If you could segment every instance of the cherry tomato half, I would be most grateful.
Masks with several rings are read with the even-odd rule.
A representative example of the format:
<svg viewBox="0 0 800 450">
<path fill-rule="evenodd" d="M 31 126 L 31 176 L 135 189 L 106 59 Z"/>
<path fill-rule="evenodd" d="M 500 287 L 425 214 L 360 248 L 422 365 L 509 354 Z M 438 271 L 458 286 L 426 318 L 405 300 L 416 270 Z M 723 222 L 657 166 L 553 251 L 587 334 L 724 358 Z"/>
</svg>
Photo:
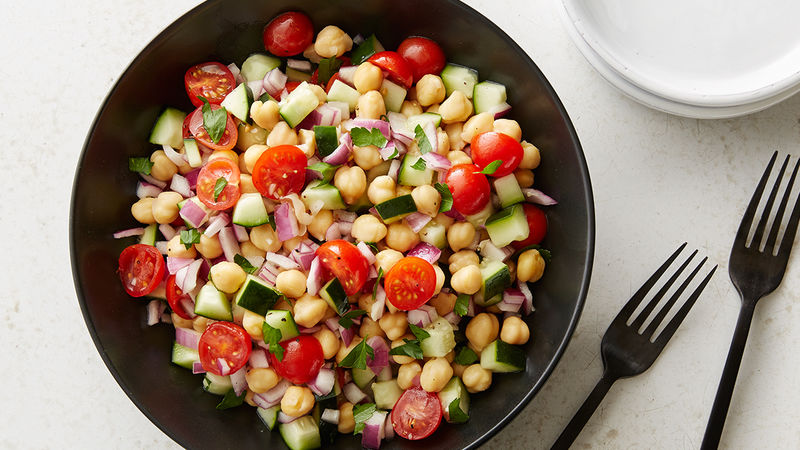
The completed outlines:
<svg viewBox="0 0 800 450">
<path fill-rule="evenodd" d="M 406 311 L 416 309 L 427 302 L 434 294 L 436 283 L 436 273 L 432 265 L 427 261 L 417 257 L 410 256 L 403 258 L 394 265 L 386 275 L 384 283 L 387 300 L 398 309 Z"/>
<path fill-rule="evenodd" d="M 204 370 L 217 375 L 224 375 L 219 365 L 224 364 L 228 366 L 227 374 L 236 372 L 244 366 L 248 360 L 252 349 L 251 339 L 247 332 L 240 326 L 232 322 L 220 321 L 210 324 L 201 335 L 198 346 L 200 361 Z"/>
<path fill-rule="evenodd" d="M 187 320 L 191 320 L 192 316 L 185 310 L 182 303 L 185 298 L 189 298 L 189 294 L 184 294 L 182 290 L 176 285 L 176 275 L 173 274 L 168 277 L 166 283 L 166 299 L 172 311 L 180 317 Z"/>
<path fill-rule="evenodd" d="M 539 208 L 526 202 L 523 207 L 530 231 L 528 236 L 525 240 L 519 241 L 513 241 L 511 244 L 514 248 L 519 249 L 526 247 L 530 245 L 539 244 L 543 239 L 547 232 L 547 219 L 545 213 Z"/>
<path fill-rule="evenodd" d="M 446 62 L 444 53 L 439 45 L 433 40 L 423 37 L 409 37 L 402 42 L 397 49 L 397 53 L 401 55 L 411 67 L 413 74 L 413 82 L 415 83 L 425 75 L 430 74 L 438 75 L 443 69 Z"/>
<path fill-rule="evenodd" d="M 345 292 L 348 295 L 352 295 L 360 291 L 367 279 L 369 272 L 369 263 L 356 246 L 344 240 L 339 239 L 326 242 L 319 247 L 316 251 L 317 256 L 319 256 L 321 265 L 341 282 Z"/>
<path fill-rule="evenodd" d="M 320 343 L 315 337 L 308 335 L 302 335 L 279 343 L 284 349 L 283 357 L 279 362 L 277 358 L 273 353 L 269 352 L 269 359 L 270 367 L 273 367 L 278 374 L 295 384 L 303 384 L 315 378 L 324 363 L 324 354 Z"/>
<path fill-rule="evenodd" d="M 308 16 L 301 12 L 291 11 L 276 16 L 264 29 L 263 34 L 264 48 L 274 55 L 281 57 L 286 57 L 296 55 L 301 53 L 312 43 L 314 36 L 314 28 Z"/>
<path fill-rule="evenodd" d="M 231 71 L 224 65 L 218 62 L 205 62 L 207 63 L 198 64 L 188 69 L 184 78 L 186 91 L 192 104 L 196 106 L 202 106 L 203 102 L 199 97 L 202 96 L 212 104 L 219 104 L 233 90 L 236 85 L 235 78 Z"/>
<path fill-rule="evenodd" d="M 406 89 L 410 88 L 414 79 L 413 73 L 410 65 L 401 55 L 393 51 L 382 51 L 371 56 L 368 61 L 377 66 L 387 73 L 389 79 L 397 83 Z"/>
<path fill-rule="evenodd" d="M 409 440 L 417 440 L 425 438 L 432 434 L 440 426 L 442 415 L 441 404 L 436 393 L 429 392 L 417 387 L 406 390 L 392 408 L 390 417 L 393 429 L 400 436 Z"/>
<path fill-rule="evenodd" d="M 340 79 L 340 76 L 338 72 L 334 74 L 333 74 L 329 80 L 326 86 L 326 92 L 327 94 L 330 90 L 332 86 L 335 81 Z"/>
<path fill-rule="evenodd" d="M 492 131 L 478 134 L 472 140 L 470 148 L 473 161 L 481 170 L 494 161 L 499 160 L 503 162 L 491 176 L 498 177 L 506 176 L 511 173 L 518 167 L 523 155 L 523 150 L 521 144 L 515 139 L 503 133 Z"/>
<path fill-rule="evenodd" d="M 450 168 L 446 174 L 445 181 L 453 195 L 453 207 L 462 214 L 467 215 L 474 214 L 482 210 L 490 200 L 490 186 L 487 177 L 479 172 L 481 169 L 472 164 L 460 164 Z"/>
<path fill-rule="evenodd" d="M 203 167 L 198 175 L 196 189 L 198 198 L 203 204 L 212 209 L 217 210 L 225 210 L 235 205 L 241 194 L 239 185 L 240 177 L 240 170 L 237 165 L 227 158 L 218 158 L 210 161 Z M 224 178 L 227 181 L 224 187 L 215 197 L 215 191 L 217 183 L 220 178 Z"/>
<path fill-rule="evenodd" d="M 234 147 L 238 139 L 238 130 L 234 122 L 230 113 L 227 113 L 227 118 L 224 132 L 217 143 L 212 140 L 204 126 L 202 106 L 191 113 L 188 119 L 190 124 L 188 126 L 191 133 L 199 143 L 213 150 L 228 150 Z M 219 105 L 210 105 L 212 110 L 217 110 L 221 108 Z"/>
<path fill-rule="evenodd" d="M 252 181 L 257 190 L 264 196 L 276 200 L 290 193 L 297 193 L 302 190 L 305 180 L 305 173 L 308 162 L 304 152 L 294 145 L 279 145 L 268 149 L 262 153 L 254 165 L 252 173 Z"/>
<path fill-rule="evenodd" d="M 128 294 L 134 297 L 141 297 L 153 292 L 163 279 L 165 271 L 165 267 L 164 258 L 157 249 L 153 246 L 142 244 L 135 244 L 125 248 L 120 255 L 118 263 L 118 272 L 123 286 Z"/>
</svg>

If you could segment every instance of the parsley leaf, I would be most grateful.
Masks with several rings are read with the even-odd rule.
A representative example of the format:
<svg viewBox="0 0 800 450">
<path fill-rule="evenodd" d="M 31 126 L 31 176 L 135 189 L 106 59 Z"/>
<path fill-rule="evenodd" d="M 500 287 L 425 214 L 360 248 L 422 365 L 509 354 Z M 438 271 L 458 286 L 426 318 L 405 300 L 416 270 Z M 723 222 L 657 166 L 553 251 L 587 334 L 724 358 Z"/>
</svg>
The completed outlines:
<svg viewBox="0 0 800 450">
<path fill-rule="evenodd" d="M 201 233 L 197 229 L 191 228 L 193 229 L 183 230 L 180 233 L 180 242 L 184 245 L 186 249 L 190 248 L 192 244 L 199 243 L 200 241 Z"/>
<path fill-rule="evenodd" d="M 342 61 L 335 57 L 331 57 L 320 61 L 318 67 L 318 80 L 320 84 L 326 85 L 330 79 L 339 69 L 342 65 Z"/>
<path fill-rule="evenodd" d="M 225 393 L 224 397 L 220 403 L 216 407 L 217 410 L 223 410 L 235 407 L 240 405 L 243 403 L 246 393 L 245 391 L 239 396 L 236 395 L 234 389 L 232 388 Z"/>
<path fill-rule="evenodd" d="M 262 334 L 264 342 L 269 343 L 269 351 L 275 355 L 278 361 L 282 361 L 284 349 L 279 343 L 282 337 L 280 329 L 275 328 L 263 321 L 262 326 Z"/>
<path fill-rule="evenodd" d="M 366 369 L 366 362 L 367 356 L 374 359 L 374 351 L 367 343 L 366 336 L 360 343 L 355 346 L 339 364 L 340 367 L 345 367 L 362 369 Z"/>
<path fill-rule="evenodd" d="M 227 185 L 227 181 L 224 177 L 220 177 L 216 180 L 214 190 L 214 195 L 213 197 L 215 202 L 217 201 L 219 196 Z"/>
<path fill-rule="evenodd" d="M 446 212 L 451 210 L 453 205 L 453 197 L 448 185 L 443 183 L 435 183 L 434 186 L 439 193 L 441 197 L 441 201 L 440 205 L 439 212 Z"/>
<path fill-rule="evenodd" d="M 375 283 L 373 287 L 373 298 L 374 300 L 377 296 L 377 292 L 380 286 L 380 281 L 384 274 L 382 267 L 379 267 L 377 277 Z"/>
<path fill-rule="evenodd" d="M 478 356 L 473 350 L 466 346 L 463 346 L 456 356 L 454 360 L 458 364 L 466 366 L 474 363 L 478 360 Z"/>
<path fill-rule="evenodd" d="M 390 355 L 403 355 L 411 357 L 415 359 L 422 359 L 424 356 L 420 344 L 418 340 L 403 339 L 405 343 L 397 347 L 391 349 L 389 352 Z"/>
<path fill-rule="evenodd" d="M 419 149 L 421 154 L 424 154 L 432 151 L 432 146 L 430 142 L 421 125 L 417 124 L 414 131 L 415 133 L 415 138 L 417 141 Z"/>
<path fill-rule="evenodd" d="M 148 157 L 130 157 L 129 160 L 129 169 L 131 172 L 135 172 L 147 175 L 151 175 L 151 168 L 153 167 L 154 163 L 150 161 Z"/>
<path fill-rule="evenodd" d="M 417 161 L 410 167 L 416 170 L 423 171 L 426 169 L 426 164 L 424 159 L 422 158 L 418 158 Z"/>
<path fill-rule="evenodd" d="M 203 116 L 203 126 L 211 139 L 215 143 L 219 142 L 225 130 L 227 122 L 227 110 L 223 107 L 213 110 L 212 110 L 208 100 L 201 96 L 198 96 L 203 102 L 202 112 Z"/>
<path fill-rule="evenodd" d="M 462 423 L 468 421 L 469 417 L 465 412 L 461 410 L 460 405 L 460 397 L 455 399 L 449 404 L 448 409 L 450 422 L 455 423 Z"/>
<path fill-rule="evenodd" d="M 364 430 L 365 426 L 365 422 L 370 419 L 377 409 L 375 403 L 368 403 L 366 404 L 355 405 L 353 408 L 353 415 L 355 423 L 354 434 L 359 434 Z"/>
<path fill-rule="evenodd" d="M 502 163 L 502 160 L 495 160 L 490 163 L 482 170 L 479 173 L 487 175 L 493 175 Z"/>
<path fill-rule="evenodd" d="M 379 148 L 385 147 L 387 142 L 389 142 L 379 129 L 375 128 L 368 130 L 362 127 L 356 127 L 350 130 L 350 137 L 353 138 L 353 145 L 360 147 L 365 147 L 369 145 L 373 145 Z"/>
<path fill-rule="evenodd" d="M 366 314 L 366 311 L 360 309 L 357 309 L 346 312 L 339 320 L 339 324 L 345 328 L 350 328 L 353 324 L 353 319 L 365 314 Z"/>
<path fill-rule="evenodd" d="M 431 336 L 429 333 L 423 329 L 411 323 L 408 323 L 409 327 L 416 338 L 420 341 L 421 341 Z"/>
<path fill-rule="evenodd" d="M 376 253 L 380 251 L 378 247 L 376 242 L 365 242 L 366 246 L 367 245 Z M 379 271 L 380 273 L 380 270 Z"/>
<path fill-rule="evenodd" d="M 457 298 L 455 303 L 454 310 L 459 316 L 463 317 L 468 314 L 470 296 L 466 294 L 460 294 Z"/>
<path fill-rule="evenodd" d="M 244 269 L 245 273 L 252 274 L 254 273 L 259 269 L 250 263 L 248 259 L 237 253 L 234 257 L 234 262 Z"/>
</svg>

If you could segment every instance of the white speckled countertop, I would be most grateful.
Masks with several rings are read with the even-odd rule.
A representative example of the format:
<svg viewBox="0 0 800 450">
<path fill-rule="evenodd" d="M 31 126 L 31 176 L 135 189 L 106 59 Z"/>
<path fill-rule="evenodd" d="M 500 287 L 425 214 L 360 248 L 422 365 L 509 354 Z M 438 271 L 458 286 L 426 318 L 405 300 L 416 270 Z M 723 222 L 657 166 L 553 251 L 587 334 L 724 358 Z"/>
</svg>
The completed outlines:
<svg viewBox="0 0 800 450">
<path fill-rule="evenodd" d="M 563 29 L 553 1 L 469 0 L 470 4 L 499 25 L 530 54 L 554 86 L 570 114 L 582 142 L 591 173 L 596 204 L 597 240 L 594 270 L 586 306 L 572 341 L 549 381 L 527 408 L 485 447 L 490 448 L 548 448 L 601 375 L 600 338 L 621 305 L 677 244 L 687 240 L 721 266 L 719 272 L 659 360 L 643 375 L 616 383 L 579 438 L 574 448 L 699 448 L 738 312 L 738 298 L 727 276 L 727 255 L 741 215 L 769 156 L 776 150 L 798 153 L 800 146 L 800 96 L 749 117 L 704 122 L 665 115 L 636 104 L 605 83 L 582 58 Z M 5 23 L 0 29 L 0 121 L 4 144 L 1 152 L 6 170 L 0 185 L 5 205 L 0 224 L 5 239 L 0 264 L 5 291 L 0 302 L 0 328 L 6 384 L 0 391 L 0 448 L 176 448 L 176 444 L 146 419 L 120 389 L 100 359 L 82 319 L 72 282 L 67 242 L 69 203 L 73 173 L 86 133 L 104 96 L 131 59 L 165 26 L 200 2 L 192 0 L 122 2 L 89 0 L 29 2 L 0 1 Z M 800 448 L 800 394 L 795 379 L 800 363 L 800 310 L 795 293 L 800 289 L 800 251 L 795 251 L 780 289 L 759 303 L 723 439 L 724 448 Z"/>
</svg>

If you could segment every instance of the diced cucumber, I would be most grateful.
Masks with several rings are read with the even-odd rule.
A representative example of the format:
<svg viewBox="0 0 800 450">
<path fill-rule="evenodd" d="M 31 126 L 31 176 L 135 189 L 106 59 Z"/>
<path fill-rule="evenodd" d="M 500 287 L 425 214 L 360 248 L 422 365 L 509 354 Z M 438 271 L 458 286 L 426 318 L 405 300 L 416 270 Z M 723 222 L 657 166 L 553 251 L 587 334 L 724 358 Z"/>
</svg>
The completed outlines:
<svg viewBox="0 0 800 450">
<path fill-rule="evenodd" d="M 257 314 L 263 316 L 268 312 L 281 297 L 280 293 L 269 285 L 265 280 L 250 274 L 248 274 L 245 281 L 240 288 L 234 297 L 234 301 L 237 305 Z"/>
<path fill-rule="evenodd" d="M 472 98 L 475 85 L 478 81 L 478 72 L 474 69 L 456 64 L 448 63 L 442 71 L 440 75 L 444 84 L 448 98 L 454 91 L 462 91 L 468 98 Z"/>
<path fill-rule="evenodd" d="M 295 322 L 290 312 L 283 310 L 269 310 L 265 317 L 265 322 L 272 327 L 281 330 L 281 341 L 293 338 L 299 335 L 299 331 Z"/>
<path fill-rule="evenodd" d="M 363 390 L 366 389 L 369 384 L 376 376 L 374 372 L 368 367 L 364 369 L 354 368 L 351 369 L 351 373 L 353 381 L 357 386 Z"/>
<path fill-rule="evenodd" d="M 274 431 L 277 425 L 277 418 L 280 411 L 280 405 L 276 405 L 269 408 L 265 408 L 257 407 L 257 414 L 260 419 L 269 430 Z"/>
<path fill-rule="evenodd" d="M 421 114 L 410 116 L 407 120 L 408 129 L 413 133 L 414 133 L 417 125 L 424 127 L 425 124 L 429 122 L 433 124 L 435 127 L 439 127 L 441 124 L 441 115 L 437 113 L 426 112 Z"/>
<path fill-rule="evenodd" d="M 481 263 L 480 268 L 482 279 L 480 294 L 473 297 L 474 301 L 481 306 L 489 306 L 499 302 L 502 298 L 502 292 L 511 285 L 511 279 L 510 272 L 507 265 L 499 261 L 486 259 Z"/>
<path fill-rule="evenodd" d="M 139 243 L 152 246 L 155 246 L 156 239 L 158 227 L 156 224 L 150 224 L 144 228 L 144 233 L 140 237 Z"/>
<path fill-rule="evenodd" d="M 456 344 L 453 328 L 451 324 L 445 319 L 440 317 L 423 329 L 431 335 L 420 342 L 420 344 L 424 357 L 443 357 L 449 353 L 454 349 Z"/>
<path fill-rule="evenodd" d="M 306 187 L 301 194 L 301 198 L 304 204 L 309 208 L 318 201 L 322 201 L 322 209 L 334 210 L 339 209 L 344 209 L 346 206 L 338 189 L 334 186 L 328 183 L 324 183 L 320 180 L 315 180 Z"/>
<path fill-rule="evenodd" d="M 326 157 L 335 151 L 339 145 L 339 140 L 337 131 L 337 127 L 331 126 L 323 126 L 315 125 L 313 128 L 314 136 L 317 150 L 322 158 Z"/>
<path fill-rule="evenodd" d="M 349 308 L 348 298 L 341 283 L 337 278 L 333 278 L 319 290 L 319 296 L 329 304 L 333 310 L 337 311 L 339 315 L 343 315 Z"/>
<path fill-rule="evenodd" d="M 420 155 L 415 155 L 407 154 L 404 158 L 398 173 L 398 180 L 399 184 L 407 186 L 421 186 L 431 184 L 434 172 L 434 170 L 426 166 L 424 170 L 418 170 L 412 166 L 422 159 Z"/>
<path fill-rule="evenodd" d="M 347 104 L 349 108 L 349 112 L 354 112 L 360 95 L 358 91 L 345 83 L 337 79 L 332 84 L 327 96 L 327 100 L 331 102 L 342 102 Z"/>
<path fill-rule="evenodd" d="M 479 228 L 484 225 L 486 221 L 494 212 L 494 208 L 491 201 L 489 201 L 482 210 L 475 214 L 469 215 L 465 217 L 467 221 L 477 228 Z"/>
<path fill-rule="evenodd" d="M 250 106 L 253 102 L 253 94 L 249 87 L 245 83 L 241 83 L 228 94 L 223 101 L 219 104 L 237 118 L 243 122 L 247 122 L 249 119 L 249 114 Z"/>
<path fill-rule="evenodd" d="M 238 132 L 239 138 L 237 142 L 237 148 L 242 152 L 246 151 L 247 147 L 254 144 L 260 144 L 265 145 L 268 133 L 268 131 L 254 124 L 253 125 L 242 122 L 238 126 Z"/>
<path fill-rule="evenodd" d="M 183 142 L 183 122 L 186 116 L 185 113 L 175 108 L 167 107 L 159 116 L 151 132 L 149 139 L 150 143 L 160 145 L 167 145 L 179 149 Z"/>
<path fill-rule="evenodd" d="M 450 422 L 449 406 L 454 400 L 459 399 L 458 404 L 462 412 L 468 415 L 470 402 L 469 395 L 462 381 L 458 376 L 454 376 L 438 394 L 438 395 L 445 420 Z"/>
<path fill-rule="evenodd" d="M 338 409 L 336 397 L 331 397 L 326 399 L 317 401 L 314 408 L 313 416 L 318 425 L 320 433 L 321 441 L 322 445 L 329 445 L 333 444 L 338 436 L 338 424 L 325 421 L 321 419 L 321 417 L 325 409 L 329 409 L 334 410 Z"/>
<path fill-rule="evenodd" d="M 372 386 L 373 395 L 376 406 L 379 409 L 389 410 L 393 408 L 398 399 L 402 396 L 403 390 L 398 386 L 396 378 L 386 381 L 381 381 L 373 383 Z"/>
<path fill-rule="evenodd" d="M 367 38 L 357 47 L 351 52 L 351 63 L 356 66 L 360 65 L 363 62 L 376 53 L 384 51 L 384 48 L 373 33 Z"/>
<path fill-rule="evenodd" d="M 321 440 L 318 426 L 311 415 L 307 415 L 285 424 L 279 424 L 278 429 L 286 445 L 292 450 L 309 450 L 321 447 Z"/>
<path fill-rule="evenodd" d="M 195 139 L 191 138 L 183 139 L 184 145 L 184 149 L 188 162 L 191 167 L 196 168 L 202 166 L 202 156 L 199 149 Z"/>
<path fill-rule="evenodd" d="M 320 179 L 320 183 L 328 183 L 332 180 L 335 173 L 339 166 L 337 166 L 323 162 L 318 162 L 308 166 L 308 170 L 310 170 L 321 174 L 322 178 Z"/>
<path fill-rule="evenodd" d="M 377 165 L 367 171 L 367 180 L 368 186 L 376 178 L 383 175 L 387 175 L 391 166 L 391 160 L 387 161 L 384 161 Z"/>
<path fill-rule="evenodd" d="M 289 81 L 311 82 L 311 74 L 288 67 L 286 69 L 286 74 Z"/>
<path fill-rule="evenodd" d="M 260 193 L 243 193 L 234 207 L 232 217 L 232 223 L 248 227 L 253 227 L 265 224 L 270 220 L 262 197 Z"/>
<path fill-rule="evenodd" d="M 524 351 L 519 347 L 504 342 L 498 339 L 489 344 L 481 353 L 480 360 L 481 367 L 488 370 L 505 373 L 512 372 L 518 372 L 524 370 L 526 365 L 526 356 Z"/>
<path fill-rule="evenodd" d="M 293 128 L 299 124 L 305 117 L 318 107 L 320 103 L 319 99 L 307 83 L 303 82 L 288 95 L 279 108 L 279 112 L 282 118 L 286 121 L 289 126 Z"/>
<path fill-rule="evenodd" d="M 166 287 L 165 282 L 161 282 L 152 292 L 146 295 L 147 298 L 163 300 L 166 301 Z"/>
<path fill-rule="evenodd" d="M 375 208 L 383 221 L 387 224 L 395 222 L 412 213 L 418 210 L 411 194 L 407 194 L 390 199 L 376 205 Z"/>
<path fill-rule="evenodd" d="M 387 111 L 399 112 L 407 93 L 406 89 L 395 83 L 384 78 L 380 91 L 382 94 Z"/>
<path fill-rule="evenodd" d="M 242 64 L 240 72 L 243 78 L 248 81 L 262 80 L 268 72 L 280 66 L 281 64 L 281 60 L 275 57 L 263 54 L 257 53 L 249 56 Z"/>
<path fill-rule="evenodd" d="M 500 211 L 489 217 L 485 223 L 485 227 L 493 244 L 499 248 L 509 245 L 513 241 L 526 239 L 528 237 L 530 230 L 523 207 L 519 204 L 515 204 Z"/>
<path fill-rule="evenodd" d="M 212 319 L 221 320 L 232 321 L 233 319 L 231 304 L 224 293 L 220 291 L 209 281 L 202 287 L 197 295 L 195 302 L 195 306 L 194 313 Z"/>
<path fill-rule="evenodd" d="M 502 84 L 491 81 L 484 81 L 479 83 L 475 84 L 473 92 L 473 99 L 475 114 L 489 111 L 493 108 L 505 104 L 507 99 L 506 87 Z"/>
<path fill-rule="evenodd" d="M 353 203 L 347 206 L 347 211 L 358 212 L 367 210 L 373 206 L 373 204 L 369 200 L 366 190 L 363 195 L 360 197 Z"/>
<path fill-rule="evenodd" d="M 505 208 L 514 204 L 523 202 L 525 199 L 518 182 L 513 173 L 496 179 L 493 182 L 494 186 L 502 207 Z"/>
<path fill-rule="evenodd" d="M 199 351 L 182 345 L 176 342 L 174 342 L 172 351 L 171 362 L 177 365 L 191 370 L 194 362 L 199 360 Z"/>
<path fill-rule="evenodd" d="M 447 246 L 446 233 L 446 227 L 438 222 L 433 220 L 429 222 L 420 230 L 419 235 L 421 241 L 428 243 L 438 248 L 443 249 Z"/>
<path fill-rule="evenodd" d="M 217 395 L 225 395 L 232 387 L 232 383 L 229 376 L 222 376 L 214 374 L 210 372 L 206 372 L 203 382 L 203 389 L 207 392 Z"/>
</svg>

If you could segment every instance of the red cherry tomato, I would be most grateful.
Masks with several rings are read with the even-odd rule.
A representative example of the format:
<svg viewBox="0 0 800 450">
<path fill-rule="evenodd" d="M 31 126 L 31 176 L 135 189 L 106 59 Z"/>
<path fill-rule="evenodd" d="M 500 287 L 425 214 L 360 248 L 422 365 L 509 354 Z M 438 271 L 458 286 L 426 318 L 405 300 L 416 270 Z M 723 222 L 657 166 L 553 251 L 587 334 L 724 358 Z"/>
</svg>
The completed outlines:
<svg viewBox="0 0 800 450">
<path fill-rule="evenodd" d="M 298 81 L 288 81 L 285 85 L 285 89 L 286 89 L 288 93 L 290 93 L 295 89 L 302 83 Z"/>
<path fill-rule="evenodd" d="M 279 343 L 284 349 L 283 358 L 279 361 L 273 353 L 269 353 L 269 359 L 270 367 L 273 367 L 279 375 L 297 385 L 305 383 L 314 379 L 317 375 L 324 362 L 324 354 L 320 343 L 315 337 L 308 335 L 302 335 Z"/>
<path fill-rule="evenodd" d="M 211 323 L 201 335 L 198 346 L 200 361 L 204 370 L 217 375 L 224 375 L 219 365 L 227 365 L 228 369 L 227 374 L 236 372 L 244 366 L 248 360 L 252 349 L 251 339 L 247 332 L 240 326 L 231 322 L 221 321 Z"/>
<path fill-rule="evenodd" d="M 286 57 L 296 55 L 301 53 L 312 43 L 314 36 L 314 28 L 308 16 L 301 12 L 291 11 L 279 15 L 272 20 L 264 29 L 263 34 L 264 48 L 274 55 L 281 57 Z"/>
<path fill-rule="evenodd" d="M 488 180 L 485 175 L 481 174 L 479 168 L 472 164 L 460 164 L 450 168 L 446 174 L 445 181 L 453 195 L 453 207 L 462 214 L 467 215 L 474 214 L 482 210 L 490 200 L 490 186 Z"/>
<path fill-rule="evenodd" d="M 153 292 L 163 279 L 165 271 L 165 267 L 164 258 L 156 248 L 152 246 L 143 244 L 135 244 L 125 248 L 120 255 L 118 263 L 118 272 L 123 286 L 128 294 L 134 297 L 141 297 Z"/>
<path fill-rule="evenodd" d="M 371 56 L 368 61 L 377 66 L 387 73 L 390 80 L 397 83 L 406 89 L 410 88 L 414 79 L 413 73 L 410 65 L 401 55 L 393 51 L 382 51 Z"/>
<path fill-rule="evenodd" d="M 442 415 L 441 405 L 437 393 L 431 393 L 417 387 L 406 390 L 393 407 L 390 416 L 394 431 L 400 436 L 409 440 L 417 440 L 425 438 L 432 434 L 440 426 Z"/>
<path fill-rule="evenodd" d="M 430 74 L 438 75 L 444 67 L 446 62 L 444 53 L 439 45 L 433 40 L 423 37 L 409 37 L 400 44 L 397 51 L 408 63 L 411 67 L 413 74 L 413 82 L 415 83 L 425 75 Z"/>
<path fill-rule="evenodd" d="M 231 71 L 224 65 L 218 62 L 205 62 L 207 63 L 198 64 L 188 69 L 184 78 L 186 91 L 192 104 L 196 106 L 202 106 L 203 102 L 199 97 L 202 96 L 212 104 L 219 104 L 236 86 L 235 78 Z"/>
<path fill-rule="evenodd" d="M 276 200 L 290 193 L 297 193 L 302 190 L 305 180 L 305 171 L 308 163 L 306 155 L 297 147 L 292 145 L 279 145 L 268 149 L 263 152 L 253 167 L 252 180 L 255 187 L 263 196 Z"/>
<path fill-rule="evenodd" d="M 518 166 L 523 156 L 523 150 L 521 144 L 515 139 L 503 133 L 492 131 L 478 134 L 472 140 L 470 148 L 473 161 L 481 170 L 494 161 L 499 160 L 503 162 L 491 176 L 497 177 L 501 177 L 512 173 Z"/>
<path fill-rule="evenodd" d="M 406 311 L 416 309 L 427 302 L 434 294 L 436 283 L 436 274 L 432 265 L 428 261 L 412 256 L 403 258 L 394 265 L 386 275 L 384 283 L 387 300 L 398 309 Z"/>
<path fill-rule="evenodd" d="M 234 122 L 230 113 L 227 113 L 227 117 L 225 130 L 217 143 L 212 140 L 204 126 L 202 106 L 191 113 L 188 118 L 189 122 L 188 127 L 192 135 L 199 143 L 213 150 L 228 150 L 234 147 L 238 139 L 238 130 Z M 220 105 L 210 105 L 212 110 L 220 109 Z"/>
<path fill-rule="evenodd" d="M 340 79 L 340 76 L 338 72 L 334 74 L 333 74 L 329 80 L 326 86 L 326 93 L 329 92 L 332 86 L 335 81 Z"/>
<path fill-rule="evenodd" d="M 203 167 L 198 175 L 196 189 L 198 198 L 203 204 L 212 209 L 217 210 L 225 210 L 235 205 L 241 194 L 239 185 L 240 177 L 240 170 L 233 162 L 226 158 L 218 158 L 209 162 Z M 226 179 L 226 185 L 219 194 L 215 197 L 215 187 L 220 177 Z"/>
<path fill-rule="evenodd" d="M 523 207 L 530 231 L 528 236 L 525 240 L 519 241 L 513 241 L 511 244 L 514 248 L 519 249 L 526 247 L 530 245 L 539 244 L 543 239 L 547 232 L 547 219 L 545 213 L 539 208 L 526 202 Z"/>
<path fill-rule="evenodd" d="M 189 298 L 189 294 L 184 294 L 182 290 L 176 285 L 176 275 L 173 274 L 168 277 L 166 283 L 166 299 L 172 311 L 182 318 L 190 321 L 192 317 L 184 308 L 182 302 L 185 298 Z"/>
<path fill-rule="evenodd" d="M 319 247 L 316 251 L 322 265 L 327 270 L 342 283 L 344 290 L 347 295 L 352 295 L 360 291 L 367 279 L 369 272 L 369 263 L 356 246 L 344 240 L 339 239 L 326 242 Z"/>
</svg>

